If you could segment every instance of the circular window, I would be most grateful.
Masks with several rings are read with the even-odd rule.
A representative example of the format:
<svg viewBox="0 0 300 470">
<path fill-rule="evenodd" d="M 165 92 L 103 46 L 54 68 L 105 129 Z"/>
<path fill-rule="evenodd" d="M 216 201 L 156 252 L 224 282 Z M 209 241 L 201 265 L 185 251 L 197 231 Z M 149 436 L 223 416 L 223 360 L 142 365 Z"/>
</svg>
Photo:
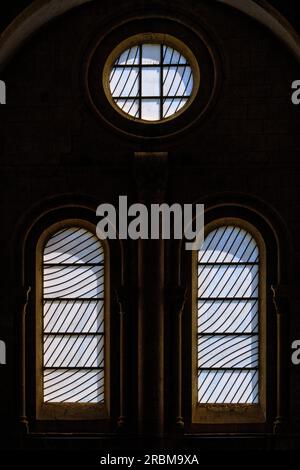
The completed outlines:
<svg viewBox="0 0 300 470">
<path fill-rule="evenodd" d="M 187 58 L 180 52 L 173 47 L 162 43 L 144 43 L 129 47 L 120 55 L 111 67 L 109 78 L 109 89 L 112 99 L 119 109 L 133 118 L 148 121 L 158 121 L 173 117 L 187 106 L 193 94 L 194 86 L 194 72 Z"/>
<path fill-rule="evenodd" d="M 103 85 L 107 97 L 116 110 L 132 119 L 150 122 L 162 121 L 173 118 L 186 109 L 195 96 L 199 86 L 200 78 L 199 68 L 196 59 L 186 45 L 174 37 L 167 35 L 148 33 L 131 37 L 118 46 L 109 57 L 104 68 Z"/>
<path fill-rule="evenodd" d="M 111 129 L 133 138 L 162 140 L 184 132 L 199 121 L 206 112 L 214 99 L 216 88 L 216 63 L 211 47 L 206 46 L 206 38 L 174 20 L 150 17 L 142 20 L 138 19 L 129 20 L 107 31 L 92 45 L 84 64 L 85 81 L 88 100 L 97 116 Z"/>
</svg>

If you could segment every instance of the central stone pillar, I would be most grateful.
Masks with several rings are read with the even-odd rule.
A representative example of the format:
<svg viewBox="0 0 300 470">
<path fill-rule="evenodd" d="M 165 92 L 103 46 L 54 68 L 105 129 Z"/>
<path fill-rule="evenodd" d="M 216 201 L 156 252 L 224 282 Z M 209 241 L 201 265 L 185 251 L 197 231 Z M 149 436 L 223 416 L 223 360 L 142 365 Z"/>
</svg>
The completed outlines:
<svg viewBox="0 0 300 470">
<path fill-rule="evenodd" d="M 138 418 L 139 432 L 144 435 L 161 436 L 164 429 L 164 296 L 164 280 L 165 276 L 164 261 L 164 241 L 161 237 L 157 240 L 138 240 L 138 290 L 139 294 L 138 303 Z M 138 202 L 147 205 L 149 213 L 151 204 L 162 204 L 165 200 L 165 191 L 167 179 L 167 153 L 135 153 L 134 172 L 137 186 Z M 149 234 L 151 233 L 149 225 Z"/>
</svg>

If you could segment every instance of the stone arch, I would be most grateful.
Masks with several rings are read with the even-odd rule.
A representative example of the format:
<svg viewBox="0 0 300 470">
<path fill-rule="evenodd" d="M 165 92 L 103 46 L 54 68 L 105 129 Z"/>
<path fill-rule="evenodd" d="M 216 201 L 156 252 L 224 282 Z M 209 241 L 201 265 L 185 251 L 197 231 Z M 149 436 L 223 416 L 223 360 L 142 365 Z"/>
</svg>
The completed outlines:
<svg viewBox="0 0 300 470">
<path fill-rule="evenodd" d="M 63 2 L 59 0 L 36 0 L 17 16 L 3 32 L 0 36 L 0 71 L 10 59 L 27 39 L 45 24 L 51 20 L 81 5 L 94 1 L 95 0 L 64 0 Z M 214 0 L 221 3 L 238 10 L 267 27 L 271 32 L 280 39 L 300 62 L 300 38 L 288 21 L 275 9 L 265 0 L 225 0 Z"/>
</svg>

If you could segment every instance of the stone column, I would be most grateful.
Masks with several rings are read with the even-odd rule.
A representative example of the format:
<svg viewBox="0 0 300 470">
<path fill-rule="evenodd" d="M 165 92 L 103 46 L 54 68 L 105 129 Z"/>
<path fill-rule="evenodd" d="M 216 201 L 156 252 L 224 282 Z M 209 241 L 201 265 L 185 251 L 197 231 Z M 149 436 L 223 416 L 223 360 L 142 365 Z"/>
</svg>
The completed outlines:
<svg viewBox="0 0 300 470">
<path fill-rule="evenodd" d="M 138 240 L 138 285 L 139 291 L 138 308 L 138 418 L 139 432 L 145 435 L 160 436 L 164 429 L 164 302 L 164 280 L 165 276 L 164 261 L 164 241 L 161 237 L 157 240 Z M 149 208 L 152 203 L 160 204 L 164 202 L 167 177 L 167 153 L 135 153 L 134 165 L 138 196 L 138 202 L 145 204 Z"/>
<path fill-rule="evenodd" d="M 287 338 L 287 328 L 288 302 L 286 292 L 286 288 L 283 286 L 279 286 L 273 287 L 272 285 L 273 300 L 277 316 L 277 379 L 276 416 L 273 427 L 274 433 L 279 433 L 285 430 L 284 429 L 287 421 L 287 412 L 288 406 L 287 402 L 288 398 L 288 373 L 287 369 L 288 365 L 287 360 L 287 353 L 288 349 Z"/>
<path fill-rule="evenodd" d="M 21 432 L 26 434 L 28 431 L 28 421 L 26 411 L 26 316 L 29 297 L 31 291 L 31 287 L 21 289 L 18 293 L 18 303 L 20 310 L 20 315 L 21 317 L 19 331 L 19 365 L 20 369 L 19 384 L 20 388 L 19 407 L 19 420 L 20 428 Z"/>
<path fill-rule="evenodd" d="M 187 289 L 179 286 L 177 288 L 173 289 L 173 293 L 172 297 L 173 301 L 171 302 L 175 316 L 175 326 L 176 348 L 175 355 L 176 353 L 176 377 L 177 387 L 173 386 L 176 393 L 176 414 L 175 421 L 176 429 L 179 433 L 184 431 L 184 425 L 182 403 L 182 378 L 183 374 L 182 367 L 182 319 L 184 309 L 187 298 Z"/>
<path fill-rule="evenodd" d="M 124 430 L 126 423 L 126 376 L 125 378 L 126 370 L 126 337 L 125 314 L 126 316 L 125 308 L 126 290 L 122 287 L 115 292 L 118 305 L 120 318 L 119 317 L 120 331 L 120 345 L 119 343 L 120 351 L 120 390 L 119 388 L 120 396 L 120 412 L 119 417 L 117 423 L 119 430 Z"/>
</svg>

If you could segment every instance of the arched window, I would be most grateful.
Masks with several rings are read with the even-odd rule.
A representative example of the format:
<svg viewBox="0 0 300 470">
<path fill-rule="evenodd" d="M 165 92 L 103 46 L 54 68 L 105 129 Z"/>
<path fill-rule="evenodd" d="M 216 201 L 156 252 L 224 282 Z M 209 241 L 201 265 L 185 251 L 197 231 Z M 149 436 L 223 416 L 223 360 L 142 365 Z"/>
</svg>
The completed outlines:
<svg viewBox="0 0 300 470">
<path fill-rule="evenodd" d="M 202 246 L 198 253 L 197 266 L 197 317 L 196 324 L 197 346 L 197 376 L 196 380 L 197 388 L 196 406 L 199 418 L 203 417 L 205 421 L 234 422 L 247 419 L 261 421 L 264 415 L 265 389 L 265 356 L 264 352 L 265 342 L 264 333 L 265 329 L 264 282 L 264 252 L 263 241 L 254 228 L 244 222 L 227 219 L 209 226 Z"/>
<path fill-rule="evenodd" d="M 50 228 L 40 241 L 39 246 L 40 255 L 38 259 L 38 283 L 37 300 L 38 304 L 37 333 L 37 369 L 38 413 L 40 417 L 52 419 L 62 418 L 66 419 L 70 418 L 95 419 L 107 414 L 105 372 L 107 360 L 105 350 L 105 335 L 108 319 L 106 310 L 105 287 L 106 280 L 105 253 L 101 242 L 96 236 L 94 227 L 87 224 L 76 224 L 71 222 Z"/>
</svg>

